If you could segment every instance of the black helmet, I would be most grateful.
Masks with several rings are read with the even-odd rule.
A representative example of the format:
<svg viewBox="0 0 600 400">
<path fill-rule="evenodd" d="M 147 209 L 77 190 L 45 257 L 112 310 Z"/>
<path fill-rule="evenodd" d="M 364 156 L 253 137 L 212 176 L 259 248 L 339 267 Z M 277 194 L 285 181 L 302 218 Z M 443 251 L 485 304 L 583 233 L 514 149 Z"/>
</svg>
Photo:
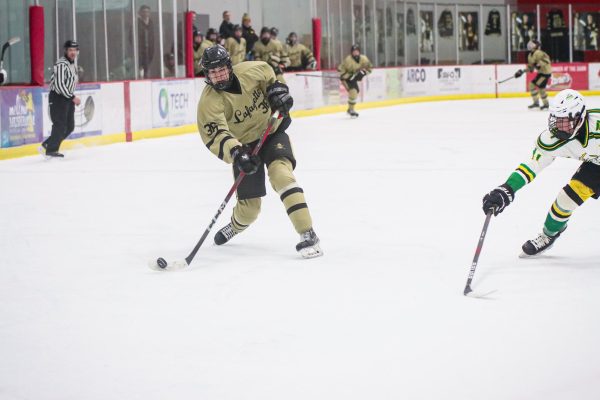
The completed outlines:
<svg viewBox="0 0 600 400">
<path fill-rule="evenodd" d="M 272 36 L 276 36 L 277 38 L 279 31 L 276 27 L 272 27 L 270 30 L 270 32 Z"/>
<path fill-rule="evenodd" d="M 241 25 L 237 24 L 235 24 L 233 28 L 233 30 L 234 32 L 240 30 L 238 31 L 242 31 L 242 29 Z"/>
<path fill-rule="evenodd" d="M 270 28 L 266 27 L 262 27 L 260 34 L 262 36 L 263 34 L 268 32 L 270 35 L 271 31 Z"/>
<path fill-rule="evenodd" d="M 351 47 L 351 52 L 356 51 L 354 50 L 358 50 L 360 53 L 360 46 L 357 44 L 353 44 Z"/>
<path fill-rule="evenodd" d="M 290 32 L 287 38 L 286 42 L 290 45 L 294 45 L 297 41 L 298 38 L 296 33 L 294 32 Z M 292 38 L 295 38 L 293 41 Z"/>
<path fill-rule="evenodd" d="M 207 30 L 206 37 L 206 38 L 210 39 L 211 35 L 218 35 L 218 33 L 215 28 L 210 28 Z"/>
<path fill-rule="evenodd" d="M 207 84 L 219 90 L 224 90 L 230 87 L 233 79 L 232 66 L 230 56 L 226 49 L 222 46 L 217 44 L 206 49 L 203 54 L 201 61 L 202 68 L 205 75 Z M 209 70 L 222 67 L 227 66 L 229 70 L 229 80 L 220 82 L 213 83 L 209 77 Z"/>
<path fill-rule="evenodd" d="M 73 40 L 68 40 L 64 43 L 63 47 L 65 50 L 69 48 L 74 48 L 79 49 L 79 45 L 77 41 Z"/>
</svg>

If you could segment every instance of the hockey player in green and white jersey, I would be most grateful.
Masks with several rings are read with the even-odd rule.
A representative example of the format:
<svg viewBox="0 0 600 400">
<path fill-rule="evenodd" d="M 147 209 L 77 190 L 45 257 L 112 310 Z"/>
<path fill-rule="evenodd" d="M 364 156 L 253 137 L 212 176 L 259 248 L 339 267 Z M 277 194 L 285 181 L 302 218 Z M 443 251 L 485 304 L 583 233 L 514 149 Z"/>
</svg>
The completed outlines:
<svg viewBox="0 0 600 400">
<path fill-rule="evenodd" d="M 598 199 L 600 195 L 600 109 L 586 109 L 584 97 L 575 90 L 568 89 L 559 92 L 551 102 L 548 129 L 541 133 L 538 139 L 531 158 L 518 166 L 505 183 L 485 195 L 483 199 L 483 209 L 486 214 L 491 210 L 497 216 L 514 200 L 516 192 L 529 183 L 546 167 L 558 157 L 571 158 L 581 160 L 581 165 L 568 184 L 559 192 L 548 213 L 541 234 L 523 244 L 521 257 L 535 256 L 550 248 L 565 229 L 572 213 L 590 197 Z"/>
</svg>

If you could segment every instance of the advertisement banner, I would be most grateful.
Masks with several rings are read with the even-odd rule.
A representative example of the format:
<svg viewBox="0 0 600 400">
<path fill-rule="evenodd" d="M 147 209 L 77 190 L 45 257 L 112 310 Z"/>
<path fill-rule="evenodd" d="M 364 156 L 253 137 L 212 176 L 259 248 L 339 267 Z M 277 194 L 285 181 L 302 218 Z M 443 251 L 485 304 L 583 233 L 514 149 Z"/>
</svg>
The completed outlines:
<svg viewBox="0 0 600 400">
<path fill-rule="evenodd" d="M 402 96 L 408 97 L 417 96 L 425 96 L 434 95 L 435 93 L 433 82 L 436 78 L 437 71 L 435 67 L 408 67 L 404 68 L 401 68 L 401 80 L 402 84 L 401 84 L 403 91 Z"/>
<path fill-rule="evenodd" d="M 319 73 L 302 72 L 306 75 L 314 75 L 315 77 L 293 74 L 291 73 L 285 74 L 286 85 L 287 84 L 294 99 L 295 104 L 301 105 L 302 109 L 312 109 L 320 107 L 324 105 L 322 93 L 323 93 L 323 79 Z"/>
<path fill-rule="evenodd" d="M 498 81 L 505 81 L 498 84 L 498 93 L 511 93 L 528 92 L 528 85 L 527 76 L 523 75 L 518 78 L 514 78 L 514 74 L 519 70 L 522 70 L 526 68 L 526 64 L 512 64 L 508 65 L 496 65 Z"/>
<path fill-rule="evenodd" d="M 18 88 L 16 89 L 3 89 L 0 93 L 0 134 L 1 138 L 0 145 L 2 148 L 34 143 L 38 143 L 42 141 L 42 122 L 41 89 L 37 88 Z"/>
<path fill-rule="evenodd" d="M 103 130 L 102 111 L 102 101 L 100 93 L 101 88 L 100 84 L 84 84 L 78 86 L 74 93 L 81 101 L 79 105 L 75 106 L 74 120 L 75 124 L 74 131 L 70 134 L 69 139 L 76 139 L 82 137 L 101 135 Z M 48 100 L 49 96 L 49 92 L 46 88 L 43 93 L 43 113 L 44 125 L 43 134 L 44 138 L 49 137 L 52 129 L 52 123 L 50 115 Z"/>
<path fill-rule="evenodd" d="M 365 77 L 362 81 L 363 84 L 360 91 L 364 90 L 363 101 L 378 101 L 387 99 L 386 80 L 386 69 L 374 69 L 371 73 Z"/>
<path fill-rule="evenodd" d="M 161 127 L 172 127 L 196 123 L 196 104 L 194 91 L 195 87 L 194 80 L 188 79 L 186 80 L 178 80 L 156 81 L 152 81 L 152 124 L 154 128 Z"/>
<path fill-rule="evenodd" d="M 550 91 L 558 91 L 566 89 L 583 90 L 588 90 L 588 67 L 586 63 L 558 63 L 552 65 L 552 75 L 546 89 Z M 528 82 L 532 81 L 535 77 L 537 73 L 535 72 L 532 73 L 528 72 L 527 77 Z"/>
<path fill-rule="evenodd" d="M 588 66 L 589 71 L 588 75 L 589 79 L 589 90 L 600 90 L 600 63 L 589 63 Z"/>
</svg>

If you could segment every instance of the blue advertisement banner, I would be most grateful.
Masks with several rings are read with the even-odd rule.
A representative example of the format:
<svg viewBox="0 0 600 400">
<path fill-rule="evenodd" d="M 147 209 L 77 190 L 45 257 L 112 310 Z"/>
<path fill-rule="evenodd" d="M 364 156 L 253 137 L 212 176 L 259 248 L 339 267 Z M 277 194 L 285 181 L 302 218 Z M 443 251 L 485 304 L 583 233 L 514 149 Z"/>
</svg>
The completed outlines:
<svg viewBox="0 0 600 400">
<path fill-rule="evenodd" d="M 7 89 L 0 91 L 0 147 L 4 148 L 42 142 L 43 133 L 42 120 L 42 103 L 41 88 L 17 88 L 13 89 Z"/>
</svg>

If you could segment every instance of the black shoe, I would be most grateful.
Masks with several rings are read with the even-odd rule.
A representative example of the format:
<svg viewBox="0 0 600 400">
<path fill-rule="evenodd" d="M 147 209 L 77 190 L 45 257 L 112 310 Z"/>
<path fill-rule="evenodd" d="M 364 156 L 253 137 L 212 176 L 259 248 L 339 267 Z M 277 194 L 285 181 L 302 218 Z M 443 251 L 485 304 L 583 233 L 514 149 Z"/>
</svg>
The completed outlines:
<svg viewBox="0 0 600 400">
<path fill-rule="evenodd" d="M 225 226 L 215 234 L 214 241 L 216 245 L 222 245 L 226 243 L 238 233 L 238 232 L 234 231 L 231 223 L 229 223 L 229 224 Z"/>
<path fill-rule="evenodd" d="M 540 108 L 540 110 L 548 110 L 549 108 L 549 104 L 547 103 L 545 104 L 543 104 Z"/>
<path fill-rule="evenodd" d="M 566 228 L 562 230 L 562 231 L 553 236 L 549 236 L 542 232 L 536 238 L 526 241 L 522 247 L 523 253 L 519 256 L 523 258 L 538 255 L 547 250 L 550 249 L 555 241 L 561 234 Z"/>
<path fill-rule="evenodd" d="M 532 109 L 539 108 L 539 103 L 536 102 L 528 106 L 528 109 Z"/>
<path fill-rule="evenodd" d="M 359 114 L 354 110 L 352 110 L 348 109 L 347 112 L 350 116 L 354 118 L 359 116 Z"/>
<path fill-rule="evenodd" d="M 305 232 L 300 235 L 300 242 L 296 246 L 296 250 L 301 254 L 303 258 L 313 258 L 324 255 L 320 247 L 320 241 L 318 237 L 312 228 L 306 232 Z"/>
<path fill-rule="evenodd" d="M 48 157 L 57 158 L 64 158 L 64 155 L 62 153 L 56 152 L 46 152 L 46 156 Z"/>
</svg>

